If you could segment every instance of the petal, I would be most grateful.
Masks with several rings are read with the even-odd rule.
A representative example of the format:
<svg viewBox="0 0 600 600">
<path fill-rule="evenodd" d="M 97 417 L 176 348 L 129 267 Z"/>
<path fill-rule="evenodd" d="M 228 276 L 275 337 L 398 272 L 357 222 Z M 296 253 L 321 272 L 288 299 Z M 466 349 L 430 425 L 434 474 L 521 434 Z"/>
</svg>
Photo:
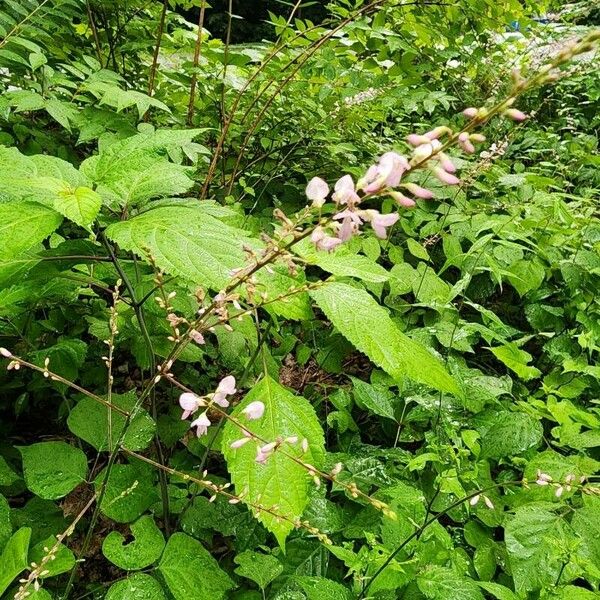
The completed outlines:
<svg viewBox="0 0 600 600">
<path fill-rule="evenodd" d="M 326 198 L 329 193 L 329 186 L 324 180 L 319 177 L 315 177 L 311 179 L 306 188 L 306 195 L 309 200 L 318 202 L 322 201 Z"/>
</svg>

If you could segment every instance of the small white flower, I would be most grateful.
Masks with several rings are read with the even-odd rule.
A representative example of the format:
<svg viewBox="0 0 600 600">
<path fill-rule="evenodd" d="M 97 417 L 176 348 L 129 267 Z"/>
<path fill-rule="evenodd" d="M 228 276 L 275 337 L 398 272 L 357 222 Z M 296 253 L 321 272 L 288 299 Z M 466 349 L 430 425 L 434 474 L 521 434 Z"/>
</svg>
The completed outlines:
<svg viewBox="0 0 600 600">
<path fill-rule="evenodd" d="M 265 410 L 265 406 L 263 402 L 259 401 L 254 401 L 249 404 L 241 411 L 243 415 L 244 414 L 248 420 L 256 420 L 262 418 Z"/>
</svg>

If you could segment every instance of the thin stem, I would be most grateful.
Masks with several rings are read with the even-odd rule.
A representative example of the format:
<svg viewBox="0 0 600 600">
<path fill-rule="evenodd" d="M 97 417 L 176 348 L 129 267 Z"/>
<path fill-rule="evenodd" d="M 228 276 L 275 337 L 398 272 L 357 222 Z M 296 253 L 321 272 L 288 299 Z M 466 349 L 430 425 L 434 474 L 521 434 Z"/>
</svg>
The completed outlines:
<svg viewBox="0 0 600 600">
<path fill-rule="evenodd" d="M 157 35 L 149 77 L 148 88 L 148 95 L 153 96 L 154 91 L 155 79 L 158 67 L 158 60 L 164 28 L 167 8 L 168 6 L 168 0 L 164 0 L 160 17 Z"/>
<path fill-rule="evenodd" d="M 200 12 L 197 31 L 197 35 L 194 52 L 192 78 L 190 85 L 190 90 L 187 117 L 187 123 L 190 127 L 193 121 L 195 100 L 197 81 L 197 72 L 201 56 L 202 44 L 202 37 L 204 21 L 205 17 L 206 1 L 202 0 L 200 8 Z"/>
</svg>

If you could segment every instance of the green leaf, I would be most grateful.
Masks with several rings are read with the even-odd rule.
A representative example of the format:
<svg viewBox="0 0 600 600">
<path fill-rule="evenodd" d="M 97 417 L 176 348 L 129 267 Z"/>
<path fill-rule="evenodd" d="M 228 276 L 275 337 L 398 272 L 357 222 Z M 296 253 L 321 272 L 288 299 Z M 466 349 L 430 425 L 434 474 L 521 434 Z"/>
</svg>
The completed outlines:
<svg viewBox="0 0 600 600">
<path fill-rule="evenodd" d="M 577 509 L 573 517 L 571 524 L 574 530 L 582 540 L 581 554 L 593 565 L 600 566 L 600 503 L 596 501 L 594 504 L 590 504 Z"/>
<path fill-rule="evenodd" d="M 35 443 L 29 446 L 19 448 L 23 461 L 23 467 L 25 482 L 29 490 L 41 498 L 51 500 L 63 497 L 86 480 L 87 468 L 87 459 L 85 455 L 80 449 L 61 441 Z"/>
<path fill-rule="evenodd" d="M 326 598 L 338 600 L 352 600 L 353 596 L 350 590 L 341 584 L 323 577 L 307 576 L 295 576 L 291 580 L 299 585 L 306 596 L 307 600 L 322 600 Z"/>
<path fill-rule="evenodd" d="M 510 274 L 508 278 L 512 286 L 516 289 L 521 297 L 530 291 L 538 289 L 541 285 L 545 276 L 545 270 L 537 261 L 521 259 L 509 267 Z"/>
<path fill-rule="evenodd" d="M 491 595 L 498 600 L 518 600 L 518 598 L 513 591 L 506 587 L 496 583 L 490 582 L 476 582 L 480 587 Z"/>
<path fill-rule="evenodd" d="M 36 203 L 24 202 L 5 202 L 0 204 L 0 265 L 6 261 L 18 255 L 46 238 L 57 229 L 63 218 L 55 211 Z"/>
<path fill-rule="evenodd" d="M 106 487 L 106 491 L 100 507 L 104 515 L 119 523 L 128 523 L 134 521 L 159 498 L 153 484 L 152 472 L 133 464 L 118 464 L 112 466 Z M 95 480 L 96 493 L 100 493 L 106 474 L 106 469 L 103 469 Z"/>
<path fill-rule="evenodd" d="M 68 188 L 63 191 L 58 193 L 56 198 L 53 203 L 53 208 L 62 214 L 70 220 L 83 227 L 88 229 L 95 219 L 102 205 L 102 199 L 100 195 L 88 187 L 80 186 L 73 190 Z"/>
<path fill-rule="evenodd" d="M 393 400 L 393 395 L 388 389 L 381 386 L 376 386 L 363 381 L 354 377 L 350 377 L 353 383 L 353 391 L 356 399 L 372 413 L 380 416 L 395 420 Z"/>
<path fill-rule="evenodd" d="M 0 487 L 8 487 L 20 480 L 19 476 L 12 468 L 2 456 L 0 456 Z"/>
<path fill-rule="evenodd" d="M 246 259 L 242 244 L 252 242 L 241 230 L 228 226 L 204 211 L 200 202 L 198 208 L 182 207 L 163 207 L 147 211 L 134 218 L 111 225 L 106 229 L 106 235 L 123 249 L 134 252 L 143 258 L 149 250 L 159 267 L 168 273 L 181 276 L 197 285 L 204 285 L 217 290 L 222 289 L 230 278 L 230 270 L 244 266 Z"/>
<path fill-rule="evenodd" d="M 159 583 L 154 578 L 149 575 L 140 573 L 136 573 L 124 579 L 113 584 L 109 589 L 104 600 L 165 600 L 166 596 Z"/>
<path fill-rule="evenodd" d="M 297 244 L 294 248 L 295 253 L 296 252 L 310 264 L 316 265 L 322 269 L 337 276 L 345 276 L 354 277 L 361 280 L 373 283 L 383 283 L 390 278 L 390 274 L 381 266 L 366 256 L 349 253 L 347 249 L 342 246 L 332 253 L 318 251 L 314 249 L 314 244 L 308 242 Z"/>
<path fill-rule="evenodd" d="M 29 544 L 31 536 L 31 528 L 23 527 L 13 534 L 7 543 L 0 557 L 0 597 L 4 593 L 13 580 L 25 569 L 28 567 L 27 557 Z"/>
<path fill-rule="evenodd" d="M 253 581 L 263 590 L 283 571 L 283 565 L 273 556 L 249 550 L 237 555 L 234 560 L 239 566 L 235 569 L 235 573 Z"/>
<path fill-rule="evenodd" d="M 11 536 L 12 532 L 12 528 L 10 516 L 11 516 L 11 511 L 8 502 L 4 496 L 0 494 L 0 551 L 3 549 L 6 543 Z"/>
<path fill-rule="evenodd" d="M 278 505 L 277 512 L 291 520 L 278 520 L 275 516 L 263 511 L 255 515 L 276 537 L 280 545 L 284 545 L 287 535 L 293 528 L 293 521 L 301 516 L 308 501 L 308 487 L 313 483 L 306 470 L 280 451 L 274 452 L 264 465 L 255 461 L 257 449 L 253 441 L 237 449 L 229 448 L 232 442 L 242 437 L 242 431 L 229 420 L 224 427 L 222 448 L 237 494 L 245 493 L 244 498 L 249 502 L 266 506 Z M 323 432 L 314 410 L 308 401 L 302 397 L 296 396 L 267 375 L 256 384 L 231 414 L 242 421 L 249 431 L 268 442 L 292 436 L 298 436 L 298 444 L 285 444 L 285 451 L 319 468 L 324 460 L 324 443 Z M 265 406 L 265 413 L 261 419 L 249 421 L 242 415 L 242 410 L 253 401 L 262 401 Z M 308 452 L 303 455 L 299 445 L 304 438 L 308 441 Z"/>
<path fill-rule="evenodd" d="M 45 568 L 48 572 L 43 578 L 52 577 L 69 571 L 75 566 L 76 562 L 74 554 L 68 547 L 63 544 L 59 544 L 52 560 L 48 561 Z M 31 550 L 29 556 L 29 561 L 38 564 L 48 553 L 44 548 L 53 549 L 58 539 L 54 536 L 50 536 L 35 545 Z"/>
<path fill-rule="evenodd" d="M 543 431 L 541 424 L 527 413 L 503 411 L 495 415 L 488 430 L 484 434 L 481 442 L 482 448 L 481 457 L 498 459 L 523 453 L 530 448 L 537 446 L 542 439 Z"/>
<path fill-rule="evenodd" d="M 426 598 L 433 600 L 470 600 L 484 600 L 484 597 L 477 585 L 473 580 L 459 575 L 451 569 L 435 565 L 429 565 L 417 578 L 417 585 Z"/>
<path fill-rule="evenodd" d="M 72 105 L 54 98 L 53 98 L 46 101 L 45 109 L 51 117 L 61 125 L 68 131 L 71 131 L 70 121 L 75 119 L 77 115 L 77 109 Z"/>
<path fill-rule="evenodd" d="M 572 570 L 570 566 L 563 563 L 563 549 L 569 546 L 569 535 L 563 517 L 547 510 L 541 505 L 534 503 L 519 507 L 512 518 L 509 518 L 505 526 L 505 544 L 517 594 L 524 596 L 529 592 L 547 588 L 554 585 L 560 572 L 564 571 L 562 576 L 568 581 Z"/>
<path fill-rule="evenodd" d="M 83 397 L 71 411 L 67 419 L 67 423 L 71 432 L 91 445 L 98 451 L 108 451 L 109 429 L 109 412 L 111 420 L 111 447 L 114 448 L 123 430 L 126 420 L 125 416 L 88 397 Z M 147 448 L 154 436 L 156 426 L 152 419 L 145 410 L 139 409 L 135 416 L 131 419 L 123 440 L 123 447 L 133 451 L 140 451 Z M 134 392 L 121 395 L 113 394 L 111 400 L 114 405 L 128 412 L 133 410 L 137 402 Z"/>
<path fill-rule="evenodd" d="M 104 540 L 102 547 L 103 554 L 107 559 L 118 567 L 125 570 L 133 570 L 145 568 L 155 562 L 160 556 L 165 545 L 165 541 L 161 531 L 156 525 L 152 516 L 146 515 L 130 525 L 130 530 L 135 540 L 125 544 L 125 537 L 117 531 L 111 531 Z"/>
<path fill-rule="evenodd" d="M 494 355 L 510 369 L 516 373 L 520 378 L 526 381 L 539 377 L 542 372 L 534 366 L 527 366 L 532 357 L 529 353 L 521 349 L 515 343 L 509 343 L 502 346 L 493 348 L 489 348 Z"/>
<path fill-rule="evenodd" d="M 456 382 L 446 370 L 442 363 L 423 346 L 405 335 L 396 326 L 385 309 L 379 305 L 366 291 L 341 283 L 329 283 L 311 292 L 311 296 L 340 332 L 359 350 L 365 354 L 377 365 L 383 369 L 396 380 L 401 380 L 406 377 L 441 391 L 460 395 L 460 391 Z"/>
<path fill-rule="evenodd" d="M 201 543 L 183 533 L 175 533 L 169 538 L 158 568 L 175 600 L 221 600 L 235 584 L 224 571 L 220 569 L 217 562 Z"/>
</svg>

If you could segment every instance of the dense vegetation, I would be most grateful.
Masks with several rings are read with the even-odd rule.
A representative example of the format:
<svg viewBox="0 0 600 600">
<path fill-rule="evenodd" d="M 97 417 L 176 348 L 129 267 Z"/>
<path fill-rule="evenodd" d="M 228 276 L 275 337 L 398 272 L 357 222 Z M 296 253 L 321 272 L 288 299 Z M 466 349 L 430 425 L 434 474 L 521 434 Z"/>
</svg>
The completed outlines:
<svg viewBox="0 0 600 600">
<path fill-rule="evenodd" d="M 384 0 L 332 0 L 328 3 L 179 0 L 4 0 L 0 10 L 0 598 L 146 600 L 420 600 L 586 600 L 600 597 L 600 366 L 600 222 L 598 218 L 600 99 L 598 10 L 592 1 L 557 7 L 514 0 L 471 0 L 457 3 Z"/>
</svg>

